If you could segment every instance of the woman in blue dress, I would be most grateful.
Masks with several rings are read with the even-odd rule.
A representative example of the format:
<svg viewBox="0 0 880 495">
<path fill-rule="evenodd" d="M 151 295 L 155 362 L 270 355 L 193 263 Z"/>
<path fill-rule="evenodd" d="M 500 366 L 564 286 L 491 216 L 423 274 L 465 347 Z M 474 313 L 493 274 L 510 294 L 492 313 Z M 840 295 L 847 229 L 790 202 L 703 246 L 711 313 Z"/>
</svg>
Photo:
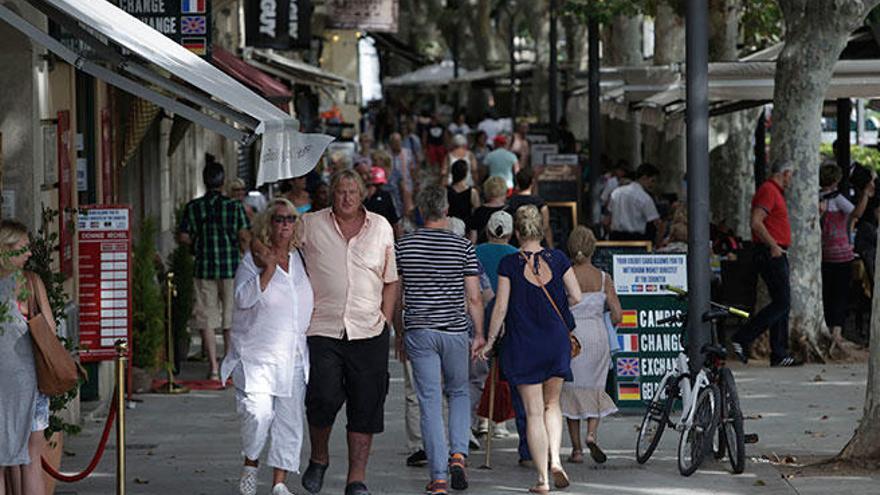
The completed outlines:
<svg viewBox="0 0 880 495">
<path fill-rule="evenodd" d="M 524 403 L 527 419 L 527 439 L 538 476 L 537 484 L 528 490 L 532 493 L 545 494 L 549 492 L 548 463 L 555 488 L 565 488 L 570 484 L 560 459 L 563 420 L 560 407 L 560 397 L 563 381 L 571 376 L 571 346 L 569 334 L 574 327 L 574 319 L 568 308 L 580 300 L 581 292 L 567 256 L 559 250 L 542 248 L 540 243 L 543 238 L 543 220 L 536 206 L 530 205 L 517 209 L 515 226 L 520 245 L 520 252 L 503 257 L 498 269 L 498 289 L 490 324 L 488 341 L 481 354 L 485 358 L 499 336 L 503 324 L 506 328 L 500 355 L 501 367 L 510 384 L 516 387 Z"/>
</svg>

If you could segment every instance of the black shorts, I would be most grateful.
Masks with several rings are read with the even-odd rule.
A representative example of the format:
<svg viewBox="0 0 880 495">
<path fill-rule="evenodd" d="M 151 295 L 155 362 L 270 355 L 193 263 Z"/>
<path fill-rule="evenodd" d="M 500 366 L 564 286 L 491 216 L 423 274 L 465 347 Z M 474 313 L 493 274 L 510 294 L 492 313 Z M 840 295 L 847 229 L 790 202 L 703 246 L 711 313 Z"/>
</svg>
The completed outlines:
<svg viewBox="0 0 880 495">
<path fill-rule="evenodd" d="M 310 377 L 306 394 L 306 409 L 308 422 L 312 426 L 323 428 L 332 426 L 338 412 L 345 402 L 348 422 L 347 431 L 371 434 L 381 433 L 384 429 L 384 405 L 389 386 L 388 360 L 389 356 L 389 330 L 387 326 L 380 335 L 369 339 L 351 340 L 315 336 L 307 338 L 310 355 Z"/>
</svg>

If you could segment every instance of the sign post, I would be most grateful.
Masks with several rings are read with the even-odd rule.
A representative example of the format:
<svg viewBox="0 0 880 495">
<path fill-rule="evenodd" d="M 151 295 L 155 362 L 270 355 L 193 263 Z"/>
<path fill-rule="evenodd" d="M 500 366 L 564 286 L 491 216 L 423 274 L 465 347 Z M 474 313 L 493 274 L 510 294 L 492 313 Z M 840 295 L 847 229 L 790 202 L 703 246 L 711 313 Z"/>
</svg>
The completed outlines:
<svg viewBox="0 0 880 495">
<path fill-rule="evenodd" d="M 126 206 L 91 205 L 81 208 L 78 217 L 79 263 L 80 335 L 81 358 L 83 362 L 112 360 L 117 356 L 116 341 L 130 342 L 132 323 L 131 315 L 132 301 L 130 288 L 131 274 L 131 239 L 130 209 Z"/>
<path fill-rule="evenodd" d="M 616 290 L 623 309 L 622 320 L 618 327 L 618 339 L 621 350 L 613 357 L 614 384 L 612 388 L 614 397 L 620 409 L 635 409 L 644 407 L 644 402 L 652 398 L 661 379 L 672 366 L 676 356 L 682 351 L 681 327 L 680 323 L 658 324 L 659 320 L 675 315 L 679 315 L 687 309 L 687 304 L 672 293 L 662 289 L 669 284 L 687 290 L 687 256 L 683 254 L 614 254 L 612 258 L 612 272 Z"/>
</svg>

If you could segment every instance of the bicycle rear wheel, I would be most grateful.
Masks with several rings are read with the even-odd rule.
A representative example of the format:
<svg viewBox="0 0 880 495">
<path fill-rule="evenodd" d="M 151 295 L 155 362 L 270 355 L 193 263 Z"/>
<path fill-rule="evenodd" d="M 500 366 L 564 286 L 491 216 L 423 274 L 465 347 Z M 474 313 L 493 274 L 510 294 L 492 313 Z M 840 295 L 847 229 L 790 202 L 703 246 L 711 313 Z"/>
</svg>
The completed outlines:
<svg viewBox="0 0 880 495">
<path fill-rule="evenodd" d="M 720 419 L 721 429 L 720 436 L 724 438 L 724 442 L 733 473 L 738 475 L 744 471 L 745 463 L 745 451 L 743 415 L 740 406 L 734 378 L 732 372 L 726 368 L 721 368 L 720 373 L 721 415 Z"/>
<path fill-rule="evenodd" d="M 667 383 L 664 391 L 658 390 L 648 404 L 640 426 L 636 448 L 636 459 L 639 464 L 644 464 L 651 456 L 656 448 L 669 421 L 670 412 L 677 397 L 677 387 L 673 384 Z"/>
<path fill-rule="evenodd" d="M 710 384 L 705 389 L 701 390 L 696 400 L 694 416 L 691 424 L 683 429 L 680 438 L 678 453 L 678 465 L 680 473 L 685 476 L 690 476 L 698 469 L 704 459 L 705 453 L 711 449 L 711 444 L 717 423 L 719 410 L 719 394 L 717 386 Z"/>
</svg>

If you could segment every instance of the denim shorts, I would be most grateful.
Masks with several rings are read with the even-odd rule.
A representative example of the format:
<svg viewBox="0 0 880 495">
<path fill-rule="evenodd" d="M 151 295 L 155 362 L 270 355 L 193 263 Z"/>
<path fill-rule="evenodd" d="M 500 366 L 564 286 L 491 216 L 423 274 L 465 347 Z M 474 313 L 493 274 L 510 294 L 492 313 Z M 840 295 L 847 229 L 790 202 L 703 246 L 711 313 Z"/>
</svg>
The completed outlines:
<svg viewBox="0 0 880 495">
<path fill-rule="evenodd" d="M 49 397 L 38 391 L 35 403 L 34 415 L 31 432 L 42 431 L 49 427 Z"/>
</svg>

